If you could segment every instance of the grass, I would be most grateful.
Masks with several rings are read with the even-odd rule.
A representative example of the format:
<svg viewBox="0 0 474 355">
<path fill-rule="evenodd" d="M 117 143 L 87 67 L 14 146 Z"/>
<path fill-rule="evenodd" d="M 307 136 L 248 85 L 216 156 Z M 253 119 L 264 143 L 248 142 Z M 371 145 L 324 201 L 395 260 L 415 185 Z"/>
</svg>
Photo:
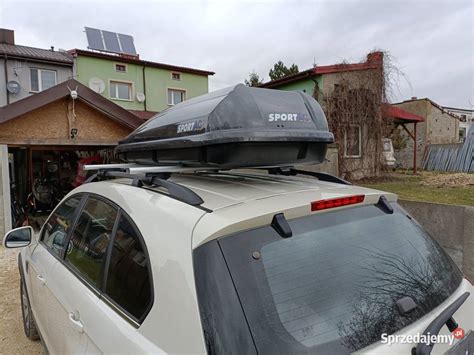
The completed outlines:
<svg viewBox="0 0 474 355">
<path fill-rule="evenodd" d="M 356 182 L 356 184 L 362 186 L 394 193 L 398 194 L 400 199 L 449 204 L 474 206 L 474 186 L 460 184 L 456 185 L 434 184 L 427 184 L 429 180 L 437 179 L 435 173 L 428 173 L 424 172 L 416 176 L 407 174 L 396 173 L 392 175 L 374 180 L 368 179 Z M 449 174 L 442 174 L 443 178 L 449 177 Z"/>
</svg>

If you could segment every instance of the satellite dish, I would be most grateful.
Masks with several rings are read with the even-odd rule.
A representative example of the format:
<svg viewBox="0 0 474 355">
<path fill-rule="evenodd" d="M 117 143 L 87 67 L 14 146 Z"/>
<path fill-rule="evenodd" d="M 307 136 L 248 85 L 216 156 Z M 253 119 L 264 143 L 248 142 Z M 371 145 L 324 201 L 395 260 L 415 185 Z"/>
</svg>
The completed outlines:
<svg viewBox="0 0 474 355">
<path fill-rule="evenodd" d="M 95 77 L 94 77 L 89 80 L 89 88 L 94 91 L 100 94 L 102 94 L 105 90 L 105 84 L 103 80 L 99 78 Z"/>
<path fill-rule="evenodd" d="M 146 98 L 144 93 L 138 92 L 136 95 L 137 101 L 141 103 L 143 103 L 145 101 L 145 97 Z"/>
<path fill-rule="evenodd" d="M 17 94 L 20 92 L 21 88 L 19 82 L 15 81 L 12 80 L 7 83 L 7 89 L 9 93 L 13 94 Z"/>
</svg>

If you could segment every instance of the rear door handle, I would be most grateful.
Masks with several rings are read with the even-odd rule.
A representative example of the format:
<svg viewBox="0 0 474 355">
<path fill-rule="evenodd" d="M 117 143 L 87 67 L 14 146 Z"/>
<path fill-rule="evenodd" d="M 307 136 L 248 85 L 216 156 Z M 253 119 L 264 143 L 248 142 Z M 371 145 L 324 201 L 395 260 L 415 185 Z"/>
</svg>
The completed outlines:
<svg viewBox="0 0 474 355">
<path fill-rule="evenodd" d="M 41 285 L 45 285 L 45 281 L 44 277 L 40 274 L 39 275 L 38 273 L 37 278 L 39 281 Z"/>
<path fill-rule="evenodd" d="M 77 332 L 82 333 L 83 331 L 83 325 L 81 321 L 79 320 L 79 316 L 77 312 L 70 312 L 69 315 L 69 320 L 74 330 L 75 329 Z"/>
</svg>

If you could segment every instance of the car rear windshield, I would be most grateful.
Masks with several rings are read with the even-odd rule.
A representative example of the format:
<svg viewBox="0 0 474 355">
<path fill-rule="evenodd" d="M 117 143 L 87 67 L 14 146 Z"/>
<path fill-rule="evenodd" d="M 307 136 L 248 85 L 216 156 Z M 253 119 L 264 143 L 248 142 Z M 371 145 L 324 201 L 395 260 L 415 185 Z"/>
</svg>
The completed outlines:
<svg viewBox="0 0 474 355">
<path fill-rule="evenodd" d="M 232 307 L 232 299 L 237 299 L 245 321 L 234 321 L 233 327 L 247 327 L 249 334 L 240 328 L 238 337 L 259 353 L 346 353 L 358 350 L 380 340 L 383 333 L 392 334 L 425 315 L 451 295 L 460 284 L 463 275 L 449 257 L 403 209 L 393 202 L 394 214 L 388 214 L 373 205 L 317 214 L 288 221 L 294 236 L 284 239 L 270 225 L 229 236 L 202 246 L 195 251 L 196 279 L 201 312 L 208 348 L 227 350 L 233 346 L 242 346 L 234 340 L 221 339 L 227 324 L 220 324 L 229 311 L 239 313 L 239 306 Z M 404 314 L 397 308 L 397 301 L 408 296 L 416 303 L 416 308 Z M 234 298 L 230 289 L 221 290 L 226 278 L 230 278 L 237 294 Z M 212 259 L 223 257 L 226 268 L 219 268 Z M 213 291 L 203 291 L 201 287 L 211 287 Z M 221 319 L 216 319 L 216 314 L 221 314 Z"/>
</svg>

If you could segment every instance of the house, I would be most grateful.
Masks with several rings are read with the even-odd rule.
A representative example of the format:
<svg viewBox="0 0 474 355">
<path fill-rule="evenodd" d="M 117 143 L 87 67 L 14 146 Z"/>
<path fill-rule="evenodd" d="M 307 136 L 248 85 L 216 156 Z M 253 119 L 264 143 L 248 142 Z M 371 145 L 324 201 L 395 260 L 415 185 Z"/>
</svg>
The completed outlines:
<svg viewBox="0 0 474 355">
<path fill-rule="evenodd" d="M 26 205 L 27 196 L 38 185 L 54 187 L 54 196 L 50 207 L 55 204 L 56 199 L 61 198 L 83 180 L 81 164 L 108 162 L 113 158 L 113 149 L 119 140 L 124 138 L 142 123 L 142 119 L 75 80 L 71 79 L 0 108 L 0 228 L 8 229 L 11 216 L 10 201 L 15 200 L 22 205 Z"/>
<path fill-rule="evenodd" d="M 443 107 L 446 111 L 458 116 L 460 120 L 459 127 L 459 138 L 460 142 L 464 142 L 470 130 L 474 125 L 474 109 L 466 109 L 450 107 L 445 106 Z"/>
<path fill-rule="evenodd" d="M 418 123 L 417 142 L 417 154 L 416 159 L 418 168 L 422 165 L 423 159 L 427 146 L 431 144 L 446 144 L 459 142 L 459 130 L 460 120 L 458 116 L 446 110 L 442 106 L 427 98 L 419 98 L 413 97 L 409 100 L 406 100 L 402 102 L 393 104 L 393 106 L 417 115 L 423 117 L 424 121 Z M 413 140 L 409 138 L 409 134 L 413 134 L 413 128 L 411 127 L 406 131 L 398 127 L 398 132 L 393 132 L 400 137 L 401 144 L 395 146 L 395 157 L 399 165 L 406 168 L 411 168 L 413 152 Z"/>
<path fill-rule="evenodd" d="M 47 184 L 54 192 L 53 199 L 60 198 L 83 180 L 84 174 L 81 165 L 88 163 L 109 162 L 114 159 L 113 149 L 117 143 L 154 114 L 182 101 L 208 92 L 208 78 L 213 72 L 141 60 L 137 55 L 128 55 L 121 53 L 106 53 L 76 49 L 69 52 L 28 47 L 15 44 L 14 31 L 0 28 L 0 234 L 10 227 L 11 213 L 10 203 L 15 200 L 22 206 L 26 205 L 27 196 L 39 186 Z"/>
<path fill-rule="evenodd" d="M 73 58 L 65 52 L 57 51 L 52 47 L 49 49 L 43 49 L 24 46 L 15 44 L 14 31 L 6 29 L 0 29 L 0 107 L 10 104 L 29 96 L 40 92 L 72 78 L 73 76 Z"/>
<path fill-rule="evenodd" d="M 383 166 L 382 155 L 382 138 L 387 136 L 391 122 L 383 116 L 382 106 L 385 97 L 384 78 L 384 64 L 382 52 L 373 52 L 368 54 L 365 61 L 360 63 L 345 63 L 333 65 L 317 66 L 301 72 L 262 84 L 261 87 L 283 90 L 300 90 L 314 97 L 321 105 L 327 117 L 330 130 L 335 134 L 335 138 L 338 149 L 338 169 L 340 175 L 350 179 L 357 179 L 369 176 L 375 176 L 379 174 Z"/>
<path fill-rule="evenodd" d="M 138 55 L 133 56 L 121 53 L 109 53 L 87 50 L 74 49 L 69 51 L 74 60 L 74 78 L 83 84 L 126 109 L 130 110 L 140 117 L 146 119 L 163 110 L 182 101 L 204 94 L 208 92 L 208 78 L 215 72 L 166 64 L 140 59 Z"/>
</svg>

